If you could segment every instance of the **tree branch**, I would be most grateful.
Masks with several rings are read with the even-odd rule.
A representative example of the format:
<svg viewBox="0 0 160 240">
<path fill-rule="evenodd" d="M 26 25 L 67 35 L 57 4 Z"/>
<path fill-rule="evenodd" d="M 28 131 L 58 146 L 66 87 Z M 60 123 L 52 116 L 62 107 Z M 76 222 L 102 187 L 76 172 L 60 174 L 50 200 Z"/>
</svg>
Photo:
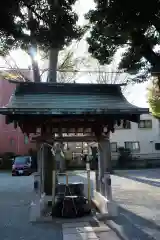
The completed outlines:
<svg viewBox="0 0 160 240">
<path fill-rule="evenodd" d="M 133 43 L 133 47 L 137 48 L 137 47 L 141 49 L 141 52 L 144 57 L 145 57 L 148 62 L 150 62 L 153 67 L 157 67 L 157 65 L 160 66 L 160 56 L 159 56 L 153 51 L 151 46 L 150 46 L 149 42 L 142 32 L 139 30 L 135 31 L 134 30 L 131 34 L 132 41 Z"/>
<path fill-rule="evenodd" d="M 25 2 L 26 7 L 33 13 L 34 13 L 36 17 L 40 20 L 44 21 L 44 20 L 34 9 L 30 4 L 26 3 Z"/>
</svg>

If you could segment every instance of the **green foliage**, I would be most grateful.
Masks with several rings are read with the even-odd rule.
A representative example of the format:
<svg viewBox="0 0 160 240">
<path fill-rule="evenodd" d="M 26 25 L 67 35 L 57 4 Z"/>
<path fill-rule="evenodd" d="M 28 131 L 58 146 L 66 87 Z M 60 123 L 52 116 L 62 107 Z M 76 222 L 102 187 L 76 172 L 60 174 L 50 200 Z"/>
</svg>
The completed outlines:
<svg viewBox="0 0 160 240">
<path fill-rule="evenodd" d="M 79 39 L 83 33 L 84 29 L 77 25 L 78 17 L 72 8 L 77 0 L 57 0 L 59 1 L 47 0 L 4 0 L 0 2 L 3 7 L 0 11 L 0 49 L 0 54 L 4 55 L 11 49 L 19 47 L 26 50 L 32 42 L 33 38 L 40 47 L 45 50 L 49 48 L 54 48 L 63 49 L 63 47 L 67 45 L 74 39 Z M 29 14 L 31 14 L 32 18 L 29 18 Z"/>
<path fill-rule="evenodd" d="M 126 49 L 122 55 L 122 59 L 118 67 L 132 74 L 139 73 L 140 69 L 140 75 L 137 81 L 144 81 L 149 72 L 160 72 L 160 57 L 158 52 L 153 48 L 159 43 L 160 25 L 160 0 L 153 0 L 152 3 L 142 0 L 143 1 L 133 0 L 129 1 L 123 0 L 111 0 L 108 6 L 106 0 L 95 0 L 96 8 L 90 11 L 86 16 L 90 23 L 91 29 L 90 35 L 87 39 L 89 46 L 89 51 L 92 55 L 95 58 L 102 64 L 107 64 L 111 62 L 116 51 L 122 47 Z M 134 78 L 135 82 L 138 78 Z M 142 78 L 140 77 L 145 75 L 146 76 Z"/>
<path fill-rule="evenodd" d="M 11 152 L 7 152 L 3 154 L 2 157 L 1 159 L 0 157 L 0 169 L 5 170 L 11 170 L 12 169 L 12 165 L 13 161 L 12 160 L 15 156 L 15 154 Z"/>
<path fill-rule="evenodd" d="M 152 83 L 152 84 L 148 89 L 148 94 L 147 94 L 149 106 L 153 116 L 157 117 L 155 118 L 160 118 L 160 92 L 158 84 L 157 86 L 158 80 L 154 80 Z"/>
</svg>

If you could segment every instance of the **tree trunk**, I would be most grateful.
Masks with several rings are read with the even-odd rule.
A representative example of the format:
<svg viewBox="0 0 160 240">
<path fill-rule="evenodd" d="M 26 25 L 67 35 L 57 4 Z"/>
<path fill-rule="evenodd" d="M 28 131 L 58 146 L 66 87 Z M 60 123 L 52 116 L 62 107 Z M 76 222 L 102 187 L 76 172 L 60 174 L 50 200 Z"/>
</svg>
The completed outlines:
<svg viewBox="0 0 160 240">
<path fill-rule="evenodd" d="M 34 82 L 41 82 L 40 75 L 40 73 L 38 63 L 36 59 L 32 56 L 31 57 L 32 64 L 33 76 Z M 37 54 L 37 44 L 36 43 L 32 43 L 32 48 L 34 49 L 35 53 L 36 56 Z"/>
<path fill-rule="evenodd" d="M 31 38 L 31 45 L 29 50 L 29 54 L 31 58 L 32 65 L 33 77 L 33 81 L 35 82 L 39 82 L 41 81 L 40 77 L 40 73 L 38 63 L 36 59 L 37 53 L 37 45 L 34 35 L 34 24 L 33 24 L 34 22 L 32 13 L 29 9 L 28 12 L 28 16 L 30 24 L 30 30 L 31 34 L 30 32 Z"/>
<path fill-rule="evenodd" d="M 48 78 L 48 82 L 52 82 L 56 83 L 57 81 L 57 68 L 58 58 L 59 50 L 57 49 L 52 49 L 50 50 L 49 61 L 49 71 Z"/>
<path fill-rule="evenodd" d="M 36 82 L 41 82 L 40 74 L 39 69 L 39 67 L 37 61 L 33 58 L 35 57 L 30 54 L 32 65 L 33 77 L 33 81 Z M 35 45 L 32 44 L 31 49 L 32 47 L 37 55 L 37 49 L 36 51 L 37 47 L 35 43 Z"/>
</svg>

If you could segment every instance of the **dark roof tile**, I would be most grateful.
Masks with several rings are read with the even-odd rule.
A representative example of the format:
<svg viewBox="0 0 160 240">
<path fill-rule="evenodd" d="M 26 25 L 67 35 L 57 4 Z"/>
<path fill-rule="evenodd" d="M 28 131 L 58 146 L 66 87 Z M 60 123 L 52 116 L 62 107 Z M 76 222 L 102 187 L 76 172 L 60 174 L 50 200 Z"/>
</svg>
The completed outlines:
<svg viewBox="0 0 160 240">
<path fill-rule="evenodd" d="M 16 90 L 15 94 L 13 94 L 5 110 L 0 110 L 1 113 L 6 111 L 10 111 L 15 113 L 21 111 L 21 112 L 30 113 L 57 114 L 85 114 L 89 113 L 98 114 L 137 114 L 148 113 L 148 109 L 144 108 L 140 108 L 133 105 L 128 102 L 124 97 L 122 93 L 119 85 L 90 84 L 55 84 L 41 83 L 37 84 L 33 83 L 23 83 L 18 86 Z"/>
</svg>

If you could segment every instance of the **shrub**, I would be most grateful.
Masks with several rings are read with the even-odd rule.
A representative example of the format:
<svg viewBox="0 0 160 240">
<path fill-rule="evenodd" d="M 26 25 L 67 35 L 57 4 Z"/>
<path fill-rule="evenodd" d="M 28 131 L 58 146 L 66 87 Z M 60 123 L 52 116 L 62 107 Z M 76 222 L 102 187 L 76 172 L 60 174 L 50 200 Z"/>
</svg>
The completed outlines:
<svg viewBox="0 0 160 240">
<path fill-rule="evenodd" d="M 125 148 L 123 147 L 119 147 L 118 150 L 119 154 L 118 163 L 118 167 L 123 168 L 128 167 L 129 164 L 127 163 L 130 163 L 132 159 L 132 157 L 130 149 Z"/>
<path fill-rule="evenodd" d="M 4 170 L 11 170 L 12 166 L 12 162 L 14 162 L 12 160 L 15 156 L 16 155 L 12 152 L 7 152 L 3 154 L 1 160 L 0 168 Z"/>
</svg>

